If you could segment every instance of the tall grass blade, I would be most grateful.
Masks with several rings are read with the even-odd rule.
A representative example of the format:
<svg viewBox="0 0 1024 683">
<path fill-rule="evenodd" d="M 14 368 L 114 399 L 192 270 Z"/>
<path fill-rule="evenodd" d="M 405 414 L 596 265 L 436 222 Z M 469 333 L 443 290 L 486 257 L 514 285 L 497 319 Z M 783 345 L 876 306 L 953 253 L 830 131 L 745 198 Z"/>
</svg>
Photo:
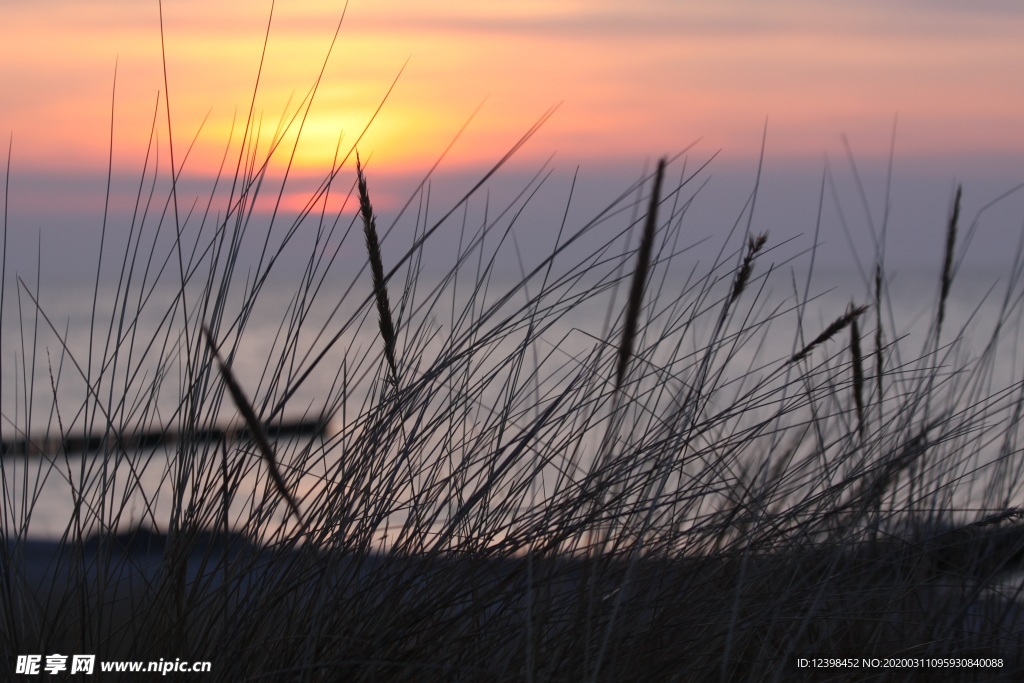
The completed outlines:
<svg viewBox="0 0 1024 683">
<path fill-rule="evenodd" d="M 948 225 L 946 235 L 943 266 L 941 278 L 941 289 L 937 315 L 936 344 L 945 319 L 946 305 L 953 278 L 953 264 L 962 195 L 962 185 L 957 185 L 952 211 Z"/>
<path fill-rule="evenodd" d="M 662 158 L 658 163 L 644 227 L 638 251 L 637 263 L 633 276 L 626 311 L 625 323 L 618 356 L 615 385 L 616 393 L 621 390 L 632 354 L 637 332 L 653 247 L 654 237 L 657 225 L 657 213 L 666 160 Z"/>
<path fill-rule="evenodd" d="M 375 218 L 367 188 L 366 179 L 357 153 L 357 178 L 360 212 L 363 222 L 366 247 L 368 252 L 375 299 L 378 313 L 380 334 L 384 345 L 385 358 L 390 370 L 392 382 L 396 388 L 398 384 L 398 375 L 396 359 L 396 350 L 397 334 L 393 321 L 388 294 Z"/>
<path fill-rule="evenodd" d="M 851 306 L 846 313 L 835 320 L 822 332 L 809 343 L 791 357 L 788 363 L 795 363 L 805 358 L 814 348 L 835 336 L 839 332 L 851 325 L 853 321 L 867 310 L 868 306 L 863 305 L 855 307 Z"/>
<path fill-rule="evenodd" d="M 882 414 L 884 396 L 883 373 L 884 375 L 883 348 L 884 339 L 882 321 L 882 289 L 883 279 L 881 263 L 876 263 L 874 272 L 875 318 L 874 353 L 876 402 L 880 418 Z"/>
<path fill-rule="evenodd" d="M 729 305 L 733 304 L 740 296 L 744 290 L 752 274 L 753 262 L 757 255 L 761 250 L 765 244 L 768 236 L 767 232 L 755 236 L 751 235 L 748 241 L 747 250 L 740 268 L 734 280 L 729 299 Z"/>
<path fill-rule="evenodd" d="M 308 534 L 309 528 L 296 501 L 290 492 L 279 470 L 275 454 L 263 425 L 256 415 L 251 403 L 244 393 L 230 368 L 220 356 L 216 343 L 209 329 L 204 325 L 202 329 L 209 348 L 217 362 L 219 370 L 232 398 L 257 446 L 266 465 L 274 487 L 296 518 L 304 534 Z"/>
<path fill-rule="evenodd" d="M 855 317 L 850 323 L 850 342 L 852 361 L 853 385 L 853 393 L 858 423 L 858 430 L 862 444 L 865 440 L 866 430 L 864 399 L 864 377 L 863 360 L 860 339 L 859 319 Z M 850 308 L 854 306 L 851 301 Z"/>
</svg>

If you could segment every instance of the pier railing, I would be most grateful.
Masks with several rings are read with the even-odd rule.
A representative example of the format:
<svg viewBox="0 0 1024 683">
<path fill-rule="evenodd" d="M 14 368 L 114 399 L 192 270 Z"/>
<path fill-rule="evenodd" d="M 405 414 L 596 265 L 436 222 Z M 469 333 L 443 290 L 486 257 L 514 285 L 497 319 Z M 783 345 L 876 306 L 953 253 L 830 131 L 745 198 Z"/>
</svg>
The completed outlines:
<svg viewBox="0 0 1024 683">
<path fill-rule="evenodd" d="M 85 454 L 101 452 L 109 448 L 125 450 L 145 450 L 172 445 L 188 438 L 199 441 L 223 441 L 231 442 L 244 441 L 251 438 L 250 430 L 242 423 L 235 425 L 225 425 L 193 429 L 187 436 L 174 426 L 152 429 L 126 430 L 122 432 L 109 431 L 97 433 L 48 434 L 17 438 L 5 438 L 0 441 L 0 456 L 44 456 L 61 454 Z M 321 415 L 316 417 L 275 420 L 262 425 L 266 434 L 271 440 L 299 436 L 315 437 L 324 435 L 328 430 L 331 415 Z"/>
</svg>

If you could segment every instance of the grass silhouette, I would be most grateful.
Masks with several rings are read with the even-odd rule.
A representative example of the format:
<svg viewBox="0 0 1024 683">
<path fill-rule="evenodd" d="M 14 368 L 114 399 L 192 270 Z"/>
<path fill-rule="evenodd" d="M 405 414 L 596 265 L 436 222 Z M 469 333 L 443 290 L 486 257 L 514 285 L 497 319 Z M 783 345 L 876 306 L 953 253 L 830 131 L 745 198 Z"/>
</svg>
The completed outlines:
<svg viewBox="0 0 1024 683">
<path fill-rule="evenodd" d="M 1 411 L 25 451 L 0 458 L 3 572 L 0 584 L 0 644 L 9 653 L 95 652 L 102 658 L 212 660 L 214 680 L 458 680 L 471 681 L 802 680 L 797 657 L 998 658 L 999 669 L 914 670 L 927 678 L 1017 680 L 1024 670 L 1019 575 L 1024 548 L 1021 514 L 1020 380 L 1000 386 L 985 368 L 1020 310 L 1019 267 L 1014 268 L 992 342 L 979 357 L 945 371 L 962 341 L 947 329 L 946 303 L 954 282 L 960 189 L 949 224 L 931 338 L 919 351 L 884 321 L 893 318 L 884 264 L 876 263 L 873 302 L 836 311 L 834 323 L 804 335 L 806 296 L 766 309 L 762 289 L 776 272 L 767 235 L 749 233 L 677 288 L 664 277 L 680 260 L 674 244 L 697 173 L 669 181 L 670 158 L 560 240 L 553 252 L 497 293 L 495 250 L 534 186 L 470 233 L 458 213 L 535 130 L 535 126 L 457 203 L 436 220 L 419 213 L 411 246 L 387 263 L 362 164 L 343 156 L 276 243 L 252 227 L 252 211 L 281 138 L 259 158 L 251 113 L 224 210 L 216 217 L 178 212 L 180 164 L 172 159 L 169 213 L 139 213 L 122 251 L 114 314 L 105 331 L 94 305 L 87 357 L 81 358 L 27 281 L 9 292 L 5 260 L 1 303 L 16 295 L 29 314 L 14 334 L 25 342 L 15 372 L 33 378 L 44 327 L 62 342 L 46 363 L 54 398 L 46 425 L 33 420 L 28 398 Z M 302 225 L 318 226 L 260 378 L 235 372 L 266 283 Z M 44 545 L 28 536 L 32 520 L 47 503 L 26 462 L 69 485 L 74 513 L 58 543 Z M 596 303 L 607 306 L 608 325 L 582 352 L 552 352 L 550 335 L 572 327 L 571 316 Z M 452 267 L 434 282 L 422 274 L 423 251 L 439 229 L 462 235 Z M 361 222 L 367 260 L 339 292 L 328 243 L 357 241 Z M 315 212 L 344 177 L 360 208 L 344 231 Z M 796 320 L 790 354 L 766 358 L 764 342 L 779 324 Z M 181 378 L 172 416 L 157 405 L 172 367 Z M 290 412 L 317 424 L 313 437 L 278 432 Z M 304 385 L 329 377 L 316 409 L 295 403 Z M 258 264 L 241 284 L 242 247 L 261 243 Z M 86 387 L 79 404 L 69 405 L 60 387 L 70 374 Z M 610 223 L 615 239 L 582 254 L 577 247 Z M 142 437 L 174 436 L 163 460 Z M 613 250 L 624 236 L 641 234 L 638 249 Z M 860 679 L 865 671 L 825 671 L 835 680 Z M 160 286 L 177 292 L 168 304 L 148 295 Z M 613 303 L 619 289 L 629 290 L 624 313 Z M 907 669 L 871 673 L 904 681 Z M 312 313 L 324 300 L 334 305 L 328 317 Z M 85 434 L 92 454 L 75 453 Z"/>
</svg>

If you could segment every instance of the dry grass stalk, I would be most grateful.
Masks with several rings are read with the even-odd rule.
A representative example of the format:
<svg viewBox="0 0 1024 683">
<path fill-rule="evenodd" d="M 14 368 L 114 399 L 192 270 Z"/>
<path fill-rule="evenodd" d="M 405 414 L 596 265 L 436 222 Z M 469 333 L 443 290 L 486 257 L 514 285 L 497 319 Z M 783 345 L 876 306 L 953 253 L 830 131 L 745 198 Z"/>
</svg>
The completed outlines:
<svg viewBox="0 0 1024 683">
<path fill-rule="evenodd" d="M 729 301 L 730 305 L 736 301 L 744 290 L 752 273 L 752 265 L 756 256 L 761 250 L 765 244 L 768 236 L 767 232 L 754 236 L 750 236 L 748 242 L 747 251 L 733 284 L 732 291 Z"/>
<path fill-rule="evenodd" d="M 371 203 L 368 193 L 366 180 L 357 152 L 357 177 L 360 211 L 364 226 L 365 241 L 369 257 L 372 278 L 379 319 L 379 327 L 384 346 L 385 358 L 391 372 L 391 380 L 397 387 L 398 379 L 396 356 L 397 333 L 393 321 L 384 272 L 380 246 Z"/>
<path fill-rule="evenodd" d="M 863 395 L 864 391 L 864 378 L 863 361 L 860 340 L 860 332 L 858 320 L 855 316 L 850 325 L 851 335 L 851 346 L 853 381 L 853 392 L 861 440 L 865 441 L 866 427 Z M 852 301 L 850 307 L 851 311 L 853 307 Z"/>
<path fill-rule="evenodd" d="M 660 193 L 666 161 L 663 157 L 658 164 L 648 210 L 639 248 L 636 268 L 633 277 L 626 312 L 625 325 L 619 351 L 615 387 L 616 391 L 621 389 L 633 350 L 650 263 L 657 220 L 657 210 L 660 199 Z"/>
<path fill-rule="evenodd" d="M 987 516 L 971 524 L 974 527 L 983 527 L 998 524 L 1008 520 L 1015 523 L 1024 518 L 1024 508 L 1016 507 L 1012 507 L 997 513 Z"/>
<path fill-rule="evenodd" d="M 301 526 L 303 532 L 308 532 L 308 527 L 296 501 L 289 491 L 276 463 L 276 458 L 263 425 L 256 415 L 251 403 L 245 395 L 230 368 L 221 357 L 211 333 L 205 324 L 202 329 L 209 347 L 217 362 L 220 372 L 236 406 L 241 414 L 266 464 L 273 485 L 279 495 L 283 498 Z"/>
<path fill-rule="evenodd" d="M 884 397 L 883 390 L 883 359 L 882 354 L 883 340 L 883 330 L 881 318 L 882 286 L 882 267 L 880 263 L 876 263 L 874 276 L 875 298 L 875 316 L 876 327 L 874 340 L 875 344 L 874 354 L 875 362 L 876 398 L 880 416 Z"/>
<path fill-rule="evenodd" d="M 838 318 L 813 340 L 797 353 L 793 355 L 789 362 L 794 363 L 799 361 L 806 357 L 816 346 L 830 339 L 835 335 L 851 325 L 853 321 L 867 310 L 868 306 L 864 305 L 856 307 L 851 306 L 843 316 Z"/>
<path fill-rule="evenodd" d="M 941 331 L 945 316 L 945 306 L 953 279 L 953 256 L 955 247 L 962 194 L 962 186 L 958 185 L 956 192 L 951 216 L 947 229 L 943 269 L 942 273 L 940 298 L 937 316 L 937 331 Z"/>
</svg>

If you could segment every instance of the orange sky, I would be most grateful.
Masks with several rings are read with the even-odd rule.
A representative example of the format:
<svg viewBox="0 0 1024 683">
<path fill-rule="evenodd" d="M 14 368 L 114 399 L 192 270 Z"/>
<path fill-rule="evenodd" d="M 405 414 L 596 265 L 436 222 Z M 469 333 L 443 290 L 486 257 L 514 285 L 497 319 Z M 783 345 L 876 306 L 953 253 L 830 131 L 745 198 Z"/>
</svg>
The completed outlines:
<svg viewBox="0 0 1024 683">
<path fill-rule="evenodd" d="M 280 205 L 282 221 L 308 205 L 339 147 L 347 154 L 405 64 L 392 94 L 358 146 L 369 169 L 375 208 L 385 221 L 392 221 L 424 175 L 478 106 L 484 106 L 435 173 L 434 206 L 450 206 L 553 104 L 561 107 L 516 157 L 488 190 L 513 195 L 544 161 L 554 155 L 552 189 L 534 202 L 545 215 L 560 215 L 576 167 L 582 170 L 573 209 L 593 216 L 659 156 L 679 151 L 696 141 L 690 169 L 719 152 L 708 172 L 714 180 L 702 193 L 703 214 L 691 213 L 704 235 L 729 230 L 753 183 L 765 121 L 769 137 L 757 221 L 780 239 L 814 232 L 822 169 L 827 165 L 847 197 L 859 250 L 872 249 L 863 210 L 869 205 L 876 223 L 886 211 L 886 161 L 896 120 L 892 253 L 929 264 L 938 258 L 917 246 L 946 222 L 953 183 L 965 183 L 965 215 L 971 215 L 1024 179 L 1024 4 L 1016 0 L 892 0 L 679 2 L 675 0 L 558 0 L 474 3 L 451 0 L 350 0 L 337 43 L 304 126 Z M 166 184 L 169 154 L 157 0 L 38 0 L 0 3 L 0 134 L 13 140 L 7 224 L 11 258 L 43 248 L 61 271 L 93 243 L 108 206 L 112 225 L 132 224 L 144 162 Z M 233 178 L 270 10 L 270 0 L 164 0 L 164 18 L 175 161 L 183 177 L 181 210 L 199 212 L 208 206 L 217 166 L 226 158 L 224 179 Z M 255 106 L 261 163 L 281 122 L 295 116 L 321 68 L 345 2 L 278 0 Z M 987 263 L 1006 258 L 1018 238 L 1022 194 L 988 211 L 975 248 Z M 275 155 L 255 209 L 264 217 L 274 207 L 299 126 L 294 123 Z M 356 175 L 350 162 L 320 209 L 352 216 L 355 207 L 345 201 Z M 840 260 L 849 256 L 841 222 L 830 208 L 821 235 Z M 113 180 L 108 201 L 105 189 L 115 66 Z M 158 92 L 162 102 L 156 117 L 159 163 L 146 150 Z M 863 174 L 859 184 L 849 174 L 844 134 Z"/>
<path fill-rule="evenodd" d="M 626 0 L 472 3 L 452 1 L 352 0 L 296 156 L 299 169 L 319 173 L 329 165 L 340 133 L 345 150 L 364 125 L 408 57 L 407 67 L 388 103 L 359 148 L 381 169 L 427 168 L 479 103 L 488 101 L 445 164 L 452 168 L 494 160 L 553 103 L 563 105 L 523 154 L 530 160 L 556 153 L 568 163 L 638 159 L 677 150 L 700 137 L 703 150 L 743 159 L 756 152 L 765 118 L 769 123 L 769 151 L 777 157 L 823 158 L 845 132 L 861 154 L 885 154 L 894 117 L 899 115 L 898 153 L 906 156 L 1024 151 L 1024 11 L 1017 2 L 780 2 L 678 3 L 667 0 Z M 13 136 L 15 168 L 35 170 L 105 168 L 114 67 L 117 62 L 114 163 L 128 170 L 140 167 L 157 92 L 163 89 L 157 2 L 41 0 L 0 5 L 0 131 Z M 187 168 L 209 172 L 221 158 L 233 115 L 245 118 L 256 73 L 269 2 L 165 1 L 164 12 L 175 145 L 184 149 L 206 115 L 210 115 Z M 266 142 L 284 112 L 293 113 L 317 75 L 343 4 L 300 0 L 277 3 L 258 106 Z M 164 140 L 167 114 L 161 110 L 157 125 Z"/>
</svg>

